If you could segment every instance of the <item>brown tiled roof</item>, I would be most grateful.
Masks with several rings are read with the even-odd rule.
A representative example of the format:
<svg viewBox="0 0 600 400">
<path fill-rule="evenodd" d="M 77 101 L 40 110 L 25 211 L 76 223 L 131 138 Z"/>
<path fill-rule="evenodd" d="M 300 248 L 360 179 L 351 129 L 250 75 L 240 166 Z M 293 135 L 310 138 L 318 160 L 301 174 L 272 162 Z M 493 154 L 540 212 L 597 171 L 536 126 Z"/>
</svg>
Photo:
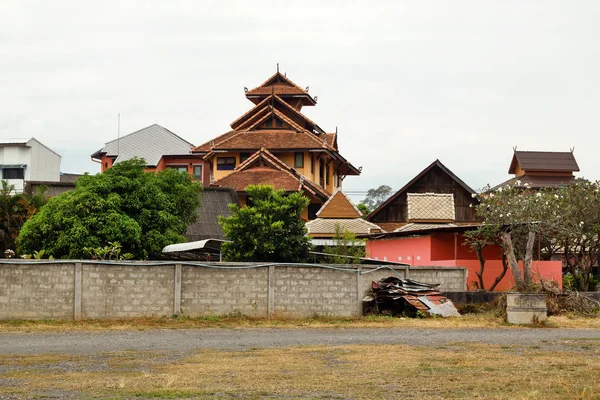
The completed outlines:
<svg viewBox="0 0 600 400">
<path fill-rule="evenodd" d="M 544 188 L 559 188 L 571 184 L 575 178 L 574 176 L 553 176 L 531 175 L 526 174 L 520 177 L 514 177 L 492 188 L 491 190 L 495 190 L 501 187 L 512 185 L 521 188 L 539 189 Z"/>
<path fill-rule="evenodd" d="M 257 150 L 261 148 L 272 149 L 317 149 L 325 147 L 322 141 L 317 138 L 314 134 L 306 132 L 299 132 L 288 130 L 256 130 L 258 131 L 240 132 L 219 143 L 215 143 L 214 150 L 235 149 L 242 149 Z"/>
<path fill-rule="evenodd" d="M 337 139 L 337 133 L 327 133 L 326 136 L 327 143 L 333 148 L 337 151 L 338 150 Z"/>
<path fill-rule="evenodd" d="M 192 153 L 204 152 L 208 152 L 212 150 L 212 143 L 219 143 L 240 132 L 233 130 L 228 132 L 227 132 L 203 144 L 196 147 L 191 150 Z"/>
<path fill-rule="evenodd" d="M 269 95 L 273 93 L 279 95 L 306 95 L 307 93 L 305 90 L 301 89 L 296 86 L 291 86 L 280 84 L 278 85 L 273 85 L 262 87 L 258 87 L 247 92 L 247 95 Z"/>
<path fill-rule="evenodd" d="M 310 97 L 313 103 L 314 101 L 307 91 L 296 84 L 284 75 L 278 72 L 276 72 L 259 86 L 248 91 L 245 95 L 270 95 L 271 93 L 289 95 L 304 95 Z M 278 82 L 272 82 L 275 78 Z"/>
<path fill-rule="evenodd" d="M 234 187 L 238 191 L 243 191 L 249 185 L 256 184 L 267 185 L 271 185 L 276 189 L 281 189 L 287 191 L 297 191 L 301 190 L 301 184 L 297 179 L 290 174 L 284 171 L 277 170 L 271 167 L 261 167 L 257 166 L 241 171 L 235 171 L 229 175 L 215 182 L 215 185 L 227 187 Z"/>
<path fill-rule="evenodd" d="M 579 171 L 579 168 L 572 152 L 552 152 L 530 151 L 515 151 L 513 157 L 509 170 L 510 175 L 515 173 L 517 164 L 523 171 L 540 171 L 563 172 L 570 172 Z"/>
<path fill-rule="evenodd" d="M 237 125 L 247 117 L 259 110 L 269 105 L 270 101 L 270 97 L 264 99 L 234 121 L 229 125 L 234 129 L 236 129 L 236 125 Z"/>
<path fill-rule="evenodd" d="M 275 98 L 279 100 L 281 104 L 282 104 L 289 110 L 308 122 L 316 128 L 316 129 L 321 131 L 321 133 L 325 133 L 319 126 L 305 115 L 293 107 L 278 96 L 274 95 Z"/>
<path fill-rule="evenodd" d="M 453 194 L 418 193 L 407 193 L 407 200 L 408 220 L 416 220 L 423 221 L 427 220 L 434 221 L 455 221 L 455 213 L 454 198 Z"/>
<path fill-rule="evenodd" d="M 331 194 L 317 184 L 313 182 L 287 163 L 275 156 L 266 149 L 263 148 L 253 154 L 245 161 L 238 166 L 233 173 L 215 182 L 215 185 L 222 186 L 228 186 L 231 184 L 223 179 L 240 172 L 256 168 L 256 164 L 260 162 L 262 167 L 266 164 L 274 170 L 285 172 L 296 181 L 296 191 L 301 189 L 301 188 L 314 195 L 323 199 L 328 199 Z M 276 186 L 276 182 L 271 183 L 275 188 L 279 189 L 280 187 Z M 244 179 L 239 184 L 244 185 Z M 233 185 L 233 187 L 239 188 L 240 186 Z M 270 182 L 264 182 L 266 185 Z"/>
</svg>

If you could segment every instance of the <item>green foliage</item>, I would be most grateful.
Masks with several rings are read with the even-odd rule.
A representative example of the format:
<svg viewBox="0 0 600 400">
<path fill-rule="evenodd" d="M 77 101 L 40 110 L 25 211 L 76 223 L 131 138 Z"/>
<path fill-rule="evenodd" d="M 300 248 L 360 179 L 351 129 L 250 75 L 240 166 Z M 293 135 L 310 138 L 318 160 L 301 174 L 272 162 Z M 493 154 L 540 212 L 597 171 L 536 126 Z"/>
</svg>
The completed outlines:
<svg viewBox="0 0 600 400">
<path fill-rule="evenodd" d="M 491 191 L 488 187 L 480 197 L 481 202 L 477 209 L 477 214 L 484 219 L 485 225 L 475 233 L 480 235 L 477 241 L 472 239 L 473 249 L 487 240 L 496 241 L 500 238 L 505 238 L 504 234 L 509 234 L 512 241 L 515 260 L 526 260 L 528 251 L 531 256 L 531 246 L 541 242 L 540 254 L 542 258 L 549 259 L 556 253 L 563 253 L 567 269 L 572 275 L 577 290 L 589 290 L 591 269 L 600 254 L 600 183 L 577 178 L 572 184 L 560 188 L 536 191 L 521 187 L 520 182 Z M 536 239 L 532 244 L 531 236 Z"/>
<path fill-rule="evenodd" d="M 357 207 L 362 213 L 363 214 L 362 218 L 365 219 L 370 213 L 372 211 L 368 206 L 361 202 L 361 203 L 358 204 Z"/>
<path fill-rule="evenodd" d="M 249 200 L 249 206 L 242 208 L 230 204 L 233 215 L 226 218 L 220 216 L 219 221 L 226 237 L 232 242 L 223 244 L 221 248 L 224 259 L 231 261 L 261 261 L 284 262 L 302 262 L 307 260 L 311 248 L 310 239 L 306 235 L 305 223 L 300 217 L 302 211 L 311 201 L 299 192 L 287 195 L 283 190 L 274 190 L 272 186 L 250 185 L 245 189 Z"/>
<path fill-rule="evenodd" d="M 566 273 L 563 277 L 562 281 L 563 285 L 563 289 L 571 291 L 578 291 L 583 290 L 582 288 L 584 279 L 581 271 L 576 271 L 575 275 L 570 272 Z M 598 291 L 598 280 L 590 273 L 588 276 L 588 287 L 587 291 Z"/>
<path fill-rule="evenodd" d="M 122 245 L 117 242 L 109 242 L 107 246 L 92 248 L 83 248 L 89 254 L 92 259 L 97 260 L 125 260 L 132 259 L 134 256 L 130 253 L 122 253 Z"/>
<path fill-rule="evenodd" d="M 16 193 L 14 186 L 9 184 L 4 180 L 2 180 L 0 190 L 0 252 L 5 253 L 9 250 L 15 249 L 15 241 L 24 223 L 30 218 L 47 202 L 46 187 L 39 187 L 33 195 L 29 195 L 24 193 Z"/>
<path fill-rule="evenodd" d="M 103 174 L 82 176 L 77 180 L 76 189 L 50 199 L 40 211 L 24 225 L 17 240 L 20 251 L 28 254 L 41 249 L 58 258 L 85 258 L 90 256 L 89 249 L 100 248 L 110 242 L 120 242 L 124 253 L 131 253 L 135 258 L 144 259 L 157 257 L 164 246 L 184 241 L 183 235 L 187 227 L 196 217 L 195 211 L 199 204 L 198 194 L 202 186 L 192 182 L 189 175 L 172 169 L 153 173 L 144 173 L 144 160 L 134 159 L 116 164 Z"/>
<path fill-rule="evenodd" d="M 390 197 L 392 189 L 390 186 L 385 185 L 381 185 L 379 188 L 369 189 L 365 198 L 362 203 L 371 211 L 376 209 L 380 205 Z"/>
<path fill-rule="evenodd" d="M 364 258 L 366 253 L 365 251 L 366 239 L 357 239 L 356 234 L 352 233 L 347 230 L 342 231 L 340 224 L 336 224 L 335 229 L 335 234 L 333 238 L 336 244 L 332 246 L 326 246 L 322 252 L 329 254 L 324 261 L 335 264 L 360 264 L 360 258 Z"/>
</svg>

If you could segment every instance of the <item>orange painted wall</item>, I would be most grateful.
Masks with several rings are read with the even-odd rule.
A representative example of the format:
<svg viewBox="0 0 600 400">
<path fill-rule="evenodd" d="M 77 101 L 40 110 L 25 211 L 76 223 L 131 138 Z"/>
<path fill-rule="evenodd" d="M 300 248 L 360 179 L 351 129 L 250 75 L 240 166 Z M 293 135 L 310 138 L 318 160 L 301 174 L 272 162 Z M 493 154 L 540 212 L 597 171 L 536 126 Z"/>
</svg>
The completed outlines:
<svg viewBox="0 0 600 400">
<path fill-rule="evenodd" d="M 478 282 L 476 274 L 479 270 L 479 262 L 476 257 L 475 253 L 469 251 L 469 247 L 461 245 L 464 240 L 460 234 L 457 239 L 457 259 L 454 259 L 454 234 L 443 233 L 430 236 L 400 237 L 388 239 L 368 240 L 367 245 L 367 254 L 374 259 L 407 263 L 414 266 L 455 266 L 466 267 L 468 271 L 467 285 L 470 291 L 478 289 L 474 282 Z M 486 260 L 485 268 L 483 277 L 485 286 L 488 289 L 502 270 L 501 251 L 499 247 L 488 247 L 484 253 Z M 532 268 L 534 275 L 538 274 L 549 280 L 556 280 L 562 288 L 562 261 L 533 261 Z M 515 285 L 512 276 L 509 271 L 494 290 L 498 291 L 508 290 Z"/>
<path fill-rule="evenodd" d="M 382 260 L 406 263 L 412 265 L 432 265 L 431 254 L 431 238 L 428 236 L 421 236 L 419 237 L 403 237 L 390 239 L 374 240 L 368 240 L 366 248 L 367 252 L 371 258 Z"/>
</svg>

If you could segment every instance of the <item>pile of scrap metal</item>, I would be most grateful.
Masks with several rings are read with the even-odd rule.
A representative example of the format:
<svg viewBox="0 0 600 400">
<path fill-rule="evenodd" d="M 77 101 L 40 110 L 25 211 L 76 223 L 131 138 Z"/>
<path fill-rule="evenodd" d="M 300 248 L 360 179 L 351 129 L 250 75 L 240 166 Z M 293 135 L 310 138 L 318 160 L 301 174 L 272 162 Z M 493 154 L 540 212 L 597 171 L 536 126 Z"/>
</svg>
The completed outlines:
<svg viewBox="0 0 600 400">
<path fill-rule="evenodd" d="M 441 294 L 437 288 L 440 284 L 430 284 L 419 282 L 409 279 L 402 279 L 395 277 L 389 277 L 376 282 L 372 282 L 370 294 L 363 299 L 365 312 L 396 316 L 417 317 L 420 313 L 447 317 L 460 315 L 452 302 L 445 296 Z"/>
</svg>

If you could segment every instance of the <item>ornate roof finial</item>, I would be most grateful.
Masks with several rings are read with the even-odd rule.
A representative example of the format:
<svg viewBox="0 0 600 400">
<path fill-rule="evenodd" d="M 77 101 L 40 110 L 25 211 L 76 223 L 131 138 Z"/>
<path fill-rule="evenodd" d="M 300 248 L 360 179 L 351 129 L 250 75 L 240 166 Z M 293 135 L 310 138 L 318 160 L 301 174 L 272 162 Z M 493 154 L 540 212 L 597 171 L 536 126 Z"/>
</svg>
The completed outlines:
<svg viewBox="0 0 600 400">
<path fill-rule="evenodd" d="M 574 151 L 575 147 L 571 147 L 573 148 L 570 148 L 570 152 L 573 153 L 574 153 Z"/>
<path fill-rule="evenodd" d="M 279 63 L 277 63 L 277 73 L 279 73 Z"/>
</svg>

